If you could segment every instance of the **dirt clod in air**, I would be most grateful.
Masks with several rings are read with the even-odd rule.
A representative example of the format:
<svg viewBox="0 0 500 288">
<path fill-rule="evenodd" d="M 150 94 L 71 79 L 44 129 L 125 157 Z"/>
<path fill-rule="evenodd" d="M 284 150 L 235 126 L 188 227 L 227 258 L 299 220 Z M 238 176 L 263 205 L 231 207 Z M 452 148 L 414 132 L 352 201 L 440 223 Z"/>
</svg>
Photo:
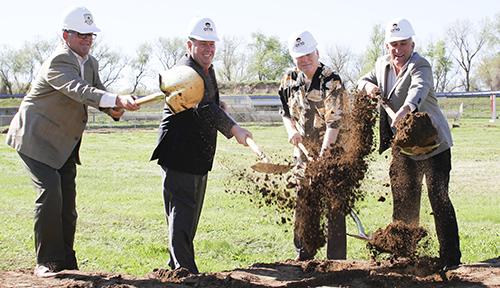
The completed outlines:
<svg viewBox="0 0 500 288">
<path fill-rule="evenodd" d="M 387 227 L 376 230 L 368 244 L 369 249 L 372 251 L 372 256 L 376 257 L 379 253 L 389 253 L 396 257 L 417 257 L 417 246 L 420 240 L 421 240 L 428 235 L 427 231 L 422 227 L 414 225 L 410 225 L 400 221 L 396 221 L 388 225 Z"/>
<path fill-rule="evenodd" d="M 396 125 L 396 133 L 392 143 L 395 145 L 403 148 L 410 147 L 424 147 L 436 144 L 438 135 L 437 130 L 433 124 L 428 113 L 424 112 L 418 112 L 414 113 L 409 113 L 400 121 Z"/>
</svg>

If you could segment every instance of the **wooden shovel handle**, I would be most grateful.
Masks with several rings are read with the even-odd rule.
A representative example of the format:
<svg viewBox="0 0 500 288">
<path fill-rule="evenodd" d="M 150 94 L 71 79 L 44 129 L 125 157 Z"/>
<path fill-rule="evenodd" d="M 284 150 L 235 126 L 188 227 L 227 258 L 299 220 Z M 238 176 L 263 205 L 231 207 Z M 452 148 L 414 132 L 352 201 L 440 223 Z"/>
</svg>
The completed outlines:
<svg viewBox="0 0 500 288">
<path fill-rule="evenodd" d="M 396 115 L 392 108 L 386 103 L 387 99 L 386 99 L 382 97 L 380 92 L 379 91 L 376 95 L 376 96 L 378 99 L 378 101 L 382 107 L 386 112 L 391 119 L 394 120 L 396 117 Z"/>
<path fill-rule="evenodd" d="M 304 145 L 304 144 L 300 142 L 300 143 L 297 144 L 298 148 L 302 151 L 309 161 L 312 161 L 313 159 L 310 155 L 308 151 Z"/>
<path fill-rule="evenodd" d="M 266 155 L 264 153 L 251 137 L 247 137 L 245 141 L 250 148 L 263 162 L 268 163 L 270 162 Z"/>
<path fill-rule="evenodd" d="M 135 100 L 136 104 L 140 105 L 151 102 L 156 101 L 159 99 L 163 99 L 165 96 L 166 95 L 162 92 L 157 92 L 137 99 Z"/>
<path fill-rule="evenodd" d="M 382 101 L 380 101 L 380 104 L 384 109 L 390 118 L 393 120 L 396 118 L 396 114 L 395 113 L 389 105 L 388 105 Z"/>
</svg>

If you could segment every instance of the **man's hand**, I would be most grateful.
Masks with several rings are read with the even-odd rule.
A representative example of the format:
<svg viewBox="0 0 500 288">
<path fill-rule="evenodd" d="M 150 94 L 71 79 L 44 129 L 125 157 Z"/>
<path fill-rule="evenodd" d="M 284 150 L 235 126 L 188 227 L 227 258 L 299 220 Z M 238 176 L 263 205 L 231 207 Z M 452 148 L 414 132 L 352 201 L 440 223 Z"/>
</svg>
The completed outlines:
<svg viewBox="0 0 500 288">
<path fill-rule="evenodd" d="M 249 138 L 253 138 L 251 132 L 241 127 L 237 124 L 236 124 L 232 126 L 231 131 L 232 134 L 236 139 L 238 143 L 244 145 L 244 146 L 248 146 L 248 144 L 246 142 L 246 138 L 249 137 Z"/>
<path fill-rule="evenodd" d="M 117 121 L 119 121 L 115 119 L 120 119 L 121 117 L 124 113 L 124 109 L 122 108 L 115 107 L 108 110 L 111 117 Z"/>
<path fill-rule="evenodd" d="M 367 83 L 365 86 L 365 90 L 368 95 L 374 98 L 381 93 L 381 91 L 379 87 L 372 83 Z"/>
<path fill-rule="evenodd" d="M 411 108 L 407 105 L 406 105 L 402 107 L 394 114 L 396 114 L 393 120 L 392 121 L 391 126 L 393 127 L 402 119 L 411 111 Z"/>
<path fill-rule="evenodd" d="M 125 109 L 130 111 L 134 111 L 139 109 L 141 107 L 137 104 L 136 103 L 134 97 L 130 95 L 117 95 L 115 103 L 116 105 L 116 107 Z"/>
<path fill-rule="evenodd" d="M 292 145 L 296 146 L 303 141 L 302 137 L 299 132 L 295 130 L 295 131 L 290 134 L 292 135 L 288 135 L 288 140 Z"/>
</svg>

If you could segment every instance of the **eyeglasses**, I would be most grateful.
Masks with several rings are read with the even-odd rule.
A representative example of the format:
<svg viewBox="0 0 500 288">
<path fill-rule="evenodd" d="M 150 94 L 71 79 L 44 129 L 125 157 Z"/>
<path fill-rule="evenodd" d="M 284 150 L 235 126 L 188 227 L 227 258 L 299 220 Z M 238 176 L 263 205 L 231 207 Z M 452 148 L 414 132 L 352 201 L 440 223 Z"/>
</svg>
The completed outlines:
<svg viewBox="0 0 500 288">
<path fill-rule="evenodd" d="M 66 32 L 71 33 L 75 35 L 80 39 L 84 39 L 91 38 L 93 40 L 95 39 L 97 35 L 93 33 L 91 33 L 83 34 L 76 31 L 70 30 L 65 30 Z"/>
</svg>

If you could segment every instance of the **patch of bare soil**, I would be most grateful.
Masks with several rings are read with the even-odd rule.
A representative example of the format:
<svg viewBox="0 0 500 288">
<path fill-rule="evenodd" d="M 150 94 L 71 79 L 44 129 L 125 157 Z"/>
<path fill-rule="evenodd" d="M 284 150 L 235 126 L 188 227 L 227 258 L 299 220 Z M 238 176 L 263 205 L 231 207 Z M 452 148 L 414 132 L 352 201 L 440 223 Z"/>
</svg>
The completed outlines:
<svg viewBox="0 0 500 288">
<path fill-rule="evenodd" d="M 334 260 L 319 261 L 315 260 L 300 262 L 290 260 L 282 262 L 270 263 L 257 263 L 247 268 L 243 268 L 227 271 L 194 275 L 184 271 L 169 271 L 159 270 L 146 277 L 134 277 L 120 274 L 73 271 L 66 270 L 59 273 L 55 278 L 37 278 L 32 275 L 32 271 L 27 270 L 9 271 L 0 272 L 0 287 L 32 287 L 39 288 L 43 287 L 72 288 L 114 288 L 137 287 L 153 288 L 160 287 L 305 287 L 331 286 L 376 288 L 393 287 L 500 287 L 500 258 L 474 264 L 463 265 L 453 270 L 439 273 L 436 266 L 436 259 L 430 258 L 424 258 L 416 260 L 403 259 L 382 262 L 364 261 Z"/>
</svg>

